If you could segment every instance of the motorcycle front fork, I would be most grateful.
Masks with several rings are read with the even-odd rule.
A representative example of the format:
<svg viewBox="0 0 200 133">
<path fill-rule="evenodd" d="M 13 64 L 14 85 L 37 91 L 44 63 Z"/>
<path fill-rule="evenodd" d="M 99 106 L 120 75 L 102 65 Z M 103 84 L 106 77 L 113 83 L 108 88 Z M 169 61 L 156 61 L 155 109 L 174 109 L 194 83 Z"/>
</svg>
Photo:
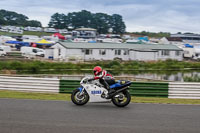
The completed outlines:
<svg viewBox="0 0 200 133">
<path fill-rule="evenodd" d="M 81 92 L 80 91 L 79 96 L 82 96 L 84 93 L 84 89 L 85 91 L 84 87 Z"/>
</svg>

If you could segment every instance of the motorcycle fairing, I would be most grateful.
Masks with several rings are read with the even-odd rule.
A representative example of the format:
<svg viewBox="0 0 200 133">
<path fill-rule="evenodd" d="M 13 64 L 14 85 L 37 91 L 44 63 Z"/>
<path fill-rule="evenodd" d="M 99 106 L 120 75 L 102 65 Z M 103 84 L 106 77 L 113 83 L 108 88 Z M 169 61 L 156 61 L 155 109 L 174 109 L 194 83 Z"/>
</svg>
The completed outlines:
<svg viewBox="0 0 200 133">
<path fill-rule="evenodd" d="M 82 84 L 82 85 L 88 94 L 90 98 L 89 101 L 90 102 L 109 102 L 112 100 L 103 98 L 101 96 L 104 92 L 108 92 L 107 91 L 105 88 L 97 86 L 98 85 L 88 84 Z"/>
</svg>

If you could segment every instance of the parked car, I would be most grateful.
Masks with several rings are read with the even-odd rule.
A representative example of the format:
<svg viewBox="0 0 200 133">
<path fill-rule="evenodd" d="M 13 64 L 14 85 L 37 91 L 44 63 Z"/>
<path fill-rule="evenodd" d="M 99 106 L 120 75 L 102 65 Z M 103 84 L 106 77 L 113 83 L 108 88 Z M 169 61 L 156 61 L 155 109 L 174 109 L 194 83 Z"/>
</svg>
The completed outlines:
<svg viewBox="0 0 200 133">
<path fill-rule="evenodd" d="M 11 29 L 13 30 L 8 31 L 11 33 L 23 34 L 23 30 Z"/>
</svg>

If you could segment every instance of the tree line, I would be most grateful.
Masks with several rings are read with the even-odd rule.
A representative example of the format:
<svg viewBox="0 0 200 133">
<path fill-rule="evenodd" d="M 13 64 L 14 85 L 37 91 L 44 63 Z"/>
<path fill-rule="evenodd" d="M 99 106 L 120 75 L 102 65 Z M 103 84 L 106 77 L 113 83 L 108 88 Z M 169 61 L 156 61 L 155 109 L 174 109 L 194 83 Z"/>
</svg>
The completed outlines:
<svg viewBox="0 0 200 133">
<path fill-rule="evenodd" d="M 126 28 L 125 24 L 121 15 L 116 14 L 110 15 L 103 13 L 92 13 L 88 11 L 84 10 L 81 10 L 83 11 L 68 13 L 67 15 L 63 14 L 56 13 L 52 15 L 48 25 L 53 28 L 62 29 L 66 29 L 71 30 L 82 27 L 91 28 L 97 29 L 97 32 L 101 34 L 110 32 L 116 34 L 120 34 L 125 33 Z M 29 20 L 29 18 L 25 15 L 10 11 L 2 10 L 0 10 L 0 25 L 24 26 L 38 27 L 42 27 L 42 25 L 40 21 L 34 20 Z M 130 32 L 126 34 L 132 34 L 144 36 L 155 37 L 164 37 L 162 36 L 169 37 L 171 33 L 166 32 L 162 32 L 156 33 L 143 31 L 141 32 L 134 32 L 130 33 Z M 177 32 L 180 33 L 182 32 Z"/>
<path fill-rule="evenodd" d="M 152 32 L 143 31 L 141 32 L 132 32 L 132 34 L 144 36 L 153 37 L 170 37 L 170 33 L 168 32 L 160 32 L 156 33 Z M 130 32 L 129 34 L 131 34 Z"/>
<path fill-rule="evenodd" d="M 103 13 L 90 13 L 92 12 L 85 10 L 81 10 L 83 11 L 69 13 L 66 15 L 61 13 L 56 13 L 52 15 L 50 21 L 48 25 L 53 28 L 63 29 L 65 28 L 69 30 L 70 29 L 82 28 L 83 27 L 88 28 L 92 28 L 97 29 L 97 32 L 101 34 L 111 32 L 111 33 L 120 34 L 125 32 L 126 28 L 125 24 L 121 15 L 117 14 L 110 15 Z"/>
<path fill-rule="evenodd" d="M 27 20 L 30 19 L 26 16 L 22 14 L 19 14 L 15 12 L 3 10 L 0 10 L 0 25 L 5 25 L 20 26 L 30 26 L 35 27 L 39 27 L 43 26 L 40 24 L 42 23 L 36 20 Z"/>
</svg>

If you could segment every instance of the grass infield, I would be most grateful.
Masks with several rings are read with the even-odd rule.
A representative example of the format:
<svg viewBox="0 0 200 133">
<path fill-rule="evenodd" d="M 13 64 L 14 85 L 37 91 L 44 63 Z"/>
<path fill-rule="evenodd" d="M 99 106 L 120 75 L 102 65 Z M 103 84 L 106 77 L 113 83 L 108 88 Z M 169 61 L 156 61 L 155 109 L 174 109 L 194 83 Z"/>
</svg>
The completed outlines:
<svg viewBox="0 0 200 133">
<path fill-rule="evenodd" d="M 22 99 L 30 99 L 47 100 L 54 100 L 71 101 L 70 94 L 61 94 L 43 93 L 36 93 L 26 92 L 10 91 L 0 90 L 0 98 L 5 98 Z M 151 103 L 168 104 L 200 104 L 200 100 L 196 99 L 170 99 L 166 98 L 148 97 L 132 97 L 131 103 Z"/>
</svg>

